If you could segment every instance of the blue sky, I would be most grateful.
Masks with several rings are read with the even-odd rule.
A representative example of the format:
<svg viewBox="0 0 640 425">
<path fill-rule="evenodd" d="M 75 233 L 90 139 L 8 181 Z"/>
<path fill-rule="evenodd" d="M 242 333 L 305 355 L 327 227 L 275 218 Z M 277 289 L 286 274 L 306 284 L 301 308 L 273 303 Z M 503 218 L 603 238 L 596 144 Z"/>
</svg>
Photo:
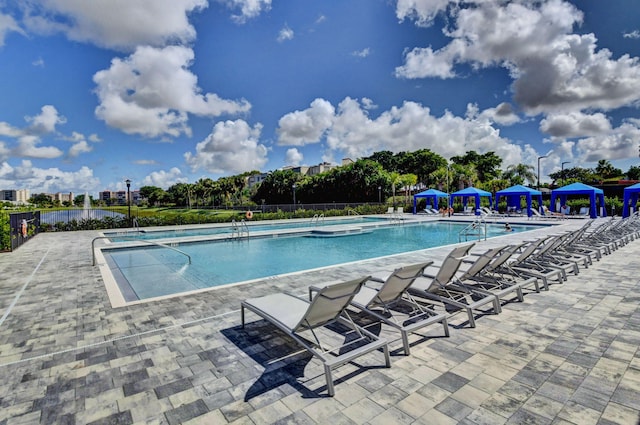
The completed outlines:
<svg viewBox="0 0 640 425">
<path fill-rule="evenodd" d="M 0 1 L 0 189 L 29 189 L 32 193 L 72 191 L 78 193 L 123 189 L 128 177 L 134 190 L 147 184 L 166 188 L 177 182 L 193 182 L 203 177 L 219 178 L 252 170 L 270 171 L 289 165 L 312 165 L 323 161 L 338 163 L 344 158 L 356 159 L 384 149 L 396 152 L 427 148 L 447 158 L 473 150 L 482 153 L 493 150 L 504 159 L 503 167 L 520 162 L 537 166 L 537 156 L 549 155 L 541 161 L 541 177 L 564 166 L 594 167 L 598 159 L 607 159 L 624 171 L 640 162 L 640 10 L 633 0 L 448 1 L 444 0 L 44 0 Z"/>
</svg>

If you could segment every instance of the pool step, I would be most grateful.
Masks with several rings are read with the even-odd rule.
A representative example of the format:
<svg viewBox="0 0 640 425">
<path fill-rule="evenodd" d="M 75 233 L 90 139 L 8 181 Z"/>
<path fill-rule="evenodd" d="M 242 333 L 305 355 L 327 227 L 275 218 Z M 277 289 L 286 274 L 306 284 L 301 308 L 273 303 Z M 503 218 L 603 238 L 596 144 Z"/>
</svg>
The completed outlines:
<svg viewBox="0 0 640 425">
<path fill-rule="evenodd" d="M 334 237 L 356 235 L 360 234 L 369 233 L 371 230 L 364 230 L 360 227 L 346 226 L 330 226 L 320 229 L 315 229 L 311 231 L 310 237 Z"/>
</svg>

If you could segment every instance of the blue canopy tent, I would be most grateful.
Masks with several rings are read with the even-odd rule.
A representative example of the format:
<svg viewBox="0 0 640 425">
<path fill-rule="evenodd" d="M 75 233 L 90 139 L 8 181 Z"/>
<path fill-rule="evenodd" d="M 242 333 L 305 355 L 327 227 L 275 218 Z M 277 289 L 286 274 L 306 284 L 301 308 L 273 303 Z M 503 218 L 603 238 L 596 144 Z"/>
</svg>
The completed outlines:
<svg viewBox="0 0 640 425">
<path fill-rule="evenodd" d="M 526 196 L 527 214 L 530 218 L 532 215 L 531 209 L 532 197 L 536 196 L 538 201 L 538 205 L 542 205 L 542 192 L 522 185 L 516 185 L 496 192 L 495 207 L 496 211 L 501 197 L 507 197 L 507 206 L 516 209 L 520 209 L 521 205 L 520 204 L 522 196 Z"/>
<path fill-rule="evenodd" d="M 436 209 L 438 206 L 438 198 L 448 198 L 450 194 L 434 189 L 429 189 L 414 195 L 413 210 L 413 214 L 416 214 L 417 210 L 417 202 L 418 198 L 425 198 L 427 203 L 432 202 L 431 203 Z"/>
<path fill-rule="evenodd" d="M 565 205 L 568 195 L 588 195 L 590 199 L 590 217 L 595 219 L 598 215 L 597 206 L 598 202 L 602 212 L 602 217 L 606 216 L 606 212 L 604 200 L 604 195 L 603 190 L 581 183 L 577 182 L 551 191 L 551 203 L 550 210 L 555 212 L 555 204 L 556 198 L 560 198 L 560 204 Z"/>
<path fill-rule="evenodd" d="M 627 217 L 631 215 L 635 208 L 637 204 L 640 191 L 640 183 L 637 183 L 624 189 L 623 194 L 623 212 L 622 210 L 623 217 Z"/>
<path fill-rule="evenodd" d="M 492 193 L 473 187 L 468 187 L 458 191 L 451 194 L 449 204 L 452 208 L 454 201 L 454 197 L 462 197 L 463 206 L 466 208 L 467 203 L 469 198 L 473 197 L 475 201 L 475 205 L 476 209 L 475 214 L 478 215 L 479 213 L 478 209 L 480 206 L 480 197 L 489 197 L 489 205 L 493 204 L 492 203 Z"/>
</svg>

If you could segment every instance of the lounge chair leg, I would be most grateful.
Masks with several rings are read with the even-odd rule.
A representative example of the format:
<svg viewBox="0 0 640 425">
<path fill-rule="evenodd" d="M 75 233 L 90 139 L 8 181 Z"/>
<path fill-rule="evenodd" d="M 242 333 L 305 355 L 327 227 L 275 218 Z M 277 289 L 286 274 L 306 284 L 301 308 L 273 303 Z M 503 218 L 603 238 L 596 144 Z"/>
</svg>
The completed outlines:
<svg viewBox="0 0 640 425">
<path fill-rule="evenodd" d="M 467 307 L 467 312 L 469 321 L 469 325 L 471 328 L 475 328 L 476 327 L 475 320 L 472 309 L 468 308 Z"/>
<path fill-rule="evenodd" d="M 334 384 L 333 384 L 331 367 L 330 366 L 325 364 L 324 366 L 326 379 L 327 389 L 328 394 L 331 398 L 335 395 Z"/>
<path fill-rule="evenodd" d="M 448 322 L 446 318 L 443 318 L 442 322 L 444 330 L 444 333 L 446 337 L 449 337 L 450 335 L 449 327 L 448 326 Z"/>
<path fill-rule="evenodd" d="M 410 347 L 408 337 L 408 332 L 404 331 L 401 332 L 404 350 L 404 354 L 407 356 L 411 355 L 410 354 Z"/>
<path fill-rule="evenodd" d="M 390 368 L 391 366 L 390 354 L 388 344 L 383 346 L 383 350 L 385 358 L 385 366 L 386 368 Z"/>
<path fill-rule="evenodd" d="M 241 328 L 244 328 L 245 326 L 245 314 L 244 305 L 241 305 Z"/>
</svg>

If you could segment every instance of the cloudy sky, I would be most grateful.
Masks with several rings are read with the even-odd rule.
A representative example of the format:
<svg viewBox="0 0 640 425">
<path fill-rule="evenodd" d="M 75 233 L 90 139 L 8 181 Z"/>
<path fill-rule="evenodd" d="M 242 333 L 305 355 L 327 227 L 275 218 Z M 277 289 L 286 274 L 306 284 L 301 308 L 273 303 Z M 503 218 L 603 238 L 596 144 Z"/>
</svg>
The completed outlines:
<svg viewBox="0 0 640 425">
<path fill-rule="evenodd" d="M 312 165 L 323 161 L 338 163 L 345 157 L 356 159 L 384 149 L 396 152 L 427 148 L 448 158 L 473 150 L 482 153 L 493 150 L 504 159 L 503 166 L 520 163 L 536 166 L 538 156 L 549 155 L 541 161 L 542 180 L 567 160 L 565 167 L 592 167 L 601 158 L 624 170 L 639 164 L 640 126 L 640 13 L 635 0 L 464 0 L 208 0 L 0 0 L 0 189 L 28 189 L 32 192 L 91 192 L 122 189 L 128 177 L 134 189 L 147 184 L 166 188 L 177 182 L 193 182 L 202 177 L 218 178 L 251 170 L 271 171 L 288 165 Z"/>
</svg>

